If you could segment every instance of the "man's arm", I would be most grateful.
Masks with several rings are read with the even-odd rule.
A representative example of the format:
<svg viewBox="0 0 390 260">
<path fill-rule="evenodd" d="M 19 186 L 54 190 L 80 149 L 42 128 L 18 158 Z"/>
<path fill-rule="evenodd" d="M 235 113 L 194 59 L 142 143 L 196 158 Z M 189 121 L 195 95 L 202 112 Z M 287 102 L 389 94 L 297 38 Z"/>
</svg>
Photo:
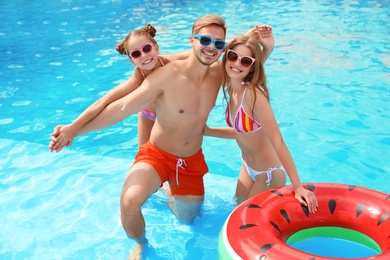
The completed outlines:
<svg viewBox="0 0 390 260">
<path fill-rule="evenodd" d="M 132 92 L 122 98 L 115 101 L 111 103 L 107 106 L 94 118 L 83 126 L 76 134 L 79 135 L 96 130 L 108 127 L 121 121 L 130 115 L 134 114 L 138 112 L 152 104 L 162 92 L 161 86 L 165 85 L 160 81 L 163 77 L 164 69 L 162 68 L 157 70 L 148 76 L 139 87 Z"/>
<path fill-rule="evenodd" d="M 59 125 L 55 127 L 54 131 L 51 136 L 51 141 L 49 145 L 50 150 L 60 152 L 65 145 L 67 146 L 71 145 L 75 136 L 81 127 L 98 115 L 107 105 L 125 96 L 140 86 L 143 80 L 142 75 L 138 72 L 139 76 L 135 75 L 138 73 L 133 74 L 130 78 L 111 90 L 101 98 L 96 101 L 81 113 L 71 124 L 67 125 Z"/>
</svg>

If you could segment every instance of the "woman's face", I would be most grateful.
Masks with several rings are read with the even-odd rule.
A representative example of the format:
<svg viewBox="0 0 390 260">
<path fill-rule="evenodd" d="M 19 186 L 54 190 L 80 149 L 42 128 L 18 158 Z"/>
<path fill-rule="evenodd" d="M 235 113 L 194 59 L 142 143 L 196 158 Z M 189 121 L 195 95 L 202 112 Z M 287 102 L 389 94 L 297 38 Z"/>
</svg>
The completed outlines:
<svg viewBox="0 0 390 260">
<path fill-rule="evenodd" d="M 227 50 L 226 54 L 227 56 L 225 67 L 226 72 L 230 79 L 244 80 L 244 79 L 252 69 L 254 61 L 253 55 L 251 49 L 241 44 L 237 45 L 232 49 Z"/>
<path fill-rule="evenodd" d="M 133 64 L 135 66 L 143 70 L 152 70 L 156 64 L 158 60 L 158 45 L 153 44 L 147 37 L 135 37 L 127 42 L 127 52 L 128 50 L 130 60 Z"/>
</svg>

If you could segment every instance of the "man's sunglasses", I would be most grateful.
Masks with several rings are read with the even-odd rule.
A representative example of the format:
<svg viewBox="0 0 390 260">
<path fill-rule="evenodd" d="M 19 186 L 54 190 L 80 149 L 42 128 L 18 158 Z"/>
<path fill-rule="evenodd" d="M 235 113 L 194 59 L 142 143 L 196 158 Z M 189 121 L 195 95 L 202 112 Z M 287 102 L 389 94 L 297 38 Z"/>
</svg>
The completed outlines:
<svg viewBox="0 0 390 260">
<path fill-rule="evenodd" d="M 149 43 L 145 45 L 141 48 L 133 51 L 129 54 L 129 57 L 132 57 L 134 59 L 139 59 L 137 58 L 141 57 L 141 50 L 144 53 L 148 53 L 152 51 L 153 44 Z"/>
<path fill-rule="evenodd" d="M 237 60 L 238 59 L 243 67 L 248 68 L 252 66 L 252 65 L 255 61 L 255 59 L 251 57 L 245 56 L 241 56 L 239 55 L 234 51 L 230 49 L 229 49 L 227 53 L 227 60 L 230 62 L 236 62 Z"/>
<path fill-rule="evenodd" d="M 219 50 L 223 50 L 223 49 L 227 43 L 225 41 L 217 39 L 204 35 L 197 34 L 193 34 L 192 36 L 197 39 L 199 39 L 200 44 L 203 46 L 208 46 L 212 43 L 214 43 L 214 45 L 215 49 Z"/>
</svg>

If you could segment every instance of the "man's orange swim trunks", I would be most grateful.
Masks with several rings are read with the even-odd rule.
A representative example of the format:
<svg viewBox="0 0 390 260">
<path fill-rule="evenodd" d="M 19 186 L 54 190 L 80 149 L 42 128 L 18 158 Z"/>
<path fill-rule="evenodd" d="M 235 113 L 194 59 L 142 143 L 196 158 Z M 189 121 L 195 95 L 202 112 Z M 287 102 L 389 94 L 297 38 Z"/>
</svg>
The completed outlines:
<svg viewBox="0 0 390 260">
<path fill-rule="evenodd" d="M 204 195 L 204 188 L 203 177 L 208 171 L 208 167 L 206 163 L 201 149 L 194 155 L 190 157 L 186 157 L 182 158 L 168 153 L 158 148 L 148 141 L 146 144 L 141 145 L 133 163 L 141 162 L 145 162 L 151 165 L 155 169 L 159 176 L 163 184 L 166 180 L 169 183 L 172 195 L 193 195 L 200 196 Z"/>
</svg>

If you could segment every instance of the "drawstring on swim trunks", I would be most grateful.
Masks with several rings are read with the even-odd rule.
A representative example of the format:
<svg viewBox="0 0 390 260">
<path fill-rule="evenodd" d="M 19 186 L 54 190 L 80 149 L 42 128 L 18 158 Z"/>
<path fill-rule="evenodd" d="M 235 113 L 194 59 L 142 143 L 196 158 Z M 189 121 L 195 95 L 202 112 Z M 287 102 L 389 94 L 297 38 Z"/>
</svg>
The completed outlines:
<svg viewBox="0 0 390 260">
<path fill-rule="evenodd" d="M 185 166 L 184 168 L 183 163 L 186 167 L 187 165 L 184 159 L 180 158 L 177 159 L 176 170 L 176 184 L 179 185 L 178 174 L 178 168 L 180 167 L 181 169 L 185 169 Z"/>
</svg>

